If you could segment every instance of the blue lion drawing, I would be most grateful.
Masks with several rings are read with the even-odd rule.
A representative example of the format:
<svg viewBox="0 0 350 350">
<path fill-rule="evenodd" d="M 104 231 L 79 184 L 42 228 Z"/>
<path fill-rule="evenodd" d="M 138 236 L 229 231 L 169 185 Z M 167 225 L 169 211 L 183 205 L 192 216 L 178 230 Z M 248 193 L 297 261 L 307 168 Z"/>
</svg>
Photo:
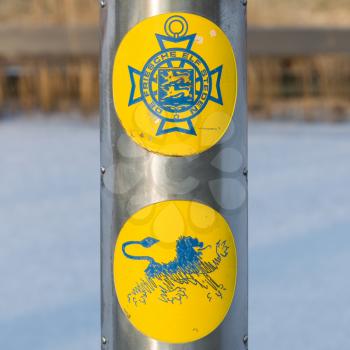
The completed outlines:
<svg viewBox="0 0 350 350">
<path fill-rule="evenodd" d="M 217 270 L 221 262 L 229 253 L 229 248 L 226 241 L 217 241 L 215 249 L 215 257 L 210 261 L 202 261 L 203 251 L 207 249 L 212 249 L 212 246 L 206 246 L 196 238 L 182 236 L 176 242 L 176 255 L 175 259 L 167 263 L 162 263 L 155 261 L 155 259 L 147 255 L 133 255 L 127 252 L 127 248 L 134 245 L 139 245 L 146 249 L 151 247 L 159 242 L 156 238 L 148 237 L 140 241 L 131 241 L 125 242 L 122 246 L 123 253 L 126 258 L 138 261 L 147 261 L 148 265 L 144 271 L 146 277 L 137 283 L 128 296 L 128 300 L 136 306 L 147 303 L 148 296 L 156 291 L 160 292 L 158 298 L 164 302 L 173 304 L 176 302 L 182 303 L 184 299 L 188 298 L 186 286 L 190 284 L 195 285 L 205 290 L 207 299 L 210 301 L 215 298 L 222 298 L 225 290 L 224 285 L 217 282 L 209 275 Z"/>
</svg>

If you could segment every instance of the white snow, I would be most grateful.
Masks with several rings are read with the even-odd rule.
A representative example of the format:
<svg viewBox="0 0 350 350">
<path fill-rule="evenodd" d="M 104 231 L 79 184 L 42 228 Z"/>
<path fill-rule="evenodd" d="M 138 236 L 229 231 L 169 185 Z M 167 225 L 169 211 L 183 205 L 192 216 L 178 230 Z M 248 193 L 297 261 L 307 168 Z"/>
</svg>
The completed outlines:
<svg viewBox="0 0 350 350">
<path fill-rule="evenodd" d="M 253 123 L 250 129 L 250 189 L 250 337 L 250 348 L 260 350 L 277 349 L 290 350 L 303 349 L 316 350 L 348 349 L 350 345 L 350 307 L 349 303 L 350 287 L 348 272 L 350 261 L 350 189 L 349 185 L 350 165 L 350 124 L 331 125 L 266 123 Z"/>
<path fill-rule="evenodd" d="M 99 287 L 99 130 L 96 122 L 51 118 L 19 118 L 0 121 L 0 231 L 1 235 L 0 256 L 0 349 L 15 350 L 97 350 L 100 342 Z M 251 123 L 249 134 L 250 238 L 250 348 L 257 350 L 281 349 L 286 350 L 306 349 L 311 350 L 346 349 L 350 347 L 350 309 L 349 304 L 350 286 L 348 269 L 350 264 L 350 188 L 348 184 L 350 171 L 350 125 L 274 123 Z"/>
<path fill-rule="evenodd" d="M 0 250 L 0 349 L 35 349 L 90 350 L 99 348 L 99 158 L 99 140 L 97 123 L 82 123 L 81 121 L 29 119 L 4 120 L 0 124 L 0 220 L 1 243 Z"/>
</svg>

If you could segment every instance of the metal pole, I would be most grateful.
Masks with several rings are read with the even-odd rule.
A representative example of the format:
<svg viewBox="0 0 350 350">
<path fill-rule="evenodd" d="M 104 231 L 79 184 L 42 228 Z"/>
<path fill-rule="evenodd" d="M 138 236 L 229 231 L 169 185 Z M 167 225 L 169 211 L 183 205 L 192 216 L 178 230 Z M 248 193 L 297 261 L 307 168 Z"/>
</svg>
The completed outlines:
<svg viewBox="0 0 350 350">
<path fill-rule="evenodd" d="M 101 5 L 101 69 L 100 74 L 101 108 L 101 241 L 102 341 L 102 350 L 242 350 L 248 348 L 248 263 L 247 206 L 247 127 L 246 86 L 246 0 L 102 0 Z"/>
</svg>

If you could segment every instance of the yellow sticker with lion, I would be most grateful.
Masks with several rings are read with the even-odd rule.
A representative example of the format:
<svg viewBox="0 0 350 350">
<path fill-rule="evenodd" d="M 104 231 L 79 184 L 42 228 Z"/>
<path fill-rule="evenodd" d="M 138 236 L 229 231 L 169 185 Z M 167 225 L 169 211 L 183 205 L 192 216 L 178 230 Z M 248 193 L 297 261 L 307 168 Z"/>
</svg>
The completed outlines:
<svg viewBox="0 0 350 350">
<path fill-rule="evenodd" d="M 234 53 L 229 40 L 221 29 L 214 23 L 207 19 L 197 15 L 186 13 L 172 13 L 151 17 L 139 23 L 127 33 L 119 46 L 115 58 L 112 83 L 115 108 L 120 121 L 126 132 L 137 144 L 150 151 L 171 156 L 186 156 L 200 153 L 212 147 L 221 139 L 227 130 L 233 116 L 237 94 L 237 69 Z"/>
<path fill-rule="evenodd" d="M 235 289 L 237 269 L 236 249 L 233 236 L 228 224 L 218 212 L 203 204 L 191 201 L 164 201 L 141 209 L 128 219 L 121 230 L 116 243 L 114 261 L 114 280 L 118 299 L 124 313 L 134 327 L 145 336 L 167 343 L 184 343 L 199 340 L 214 331 L 223 321 L 231 306 Z"/>
</svg>

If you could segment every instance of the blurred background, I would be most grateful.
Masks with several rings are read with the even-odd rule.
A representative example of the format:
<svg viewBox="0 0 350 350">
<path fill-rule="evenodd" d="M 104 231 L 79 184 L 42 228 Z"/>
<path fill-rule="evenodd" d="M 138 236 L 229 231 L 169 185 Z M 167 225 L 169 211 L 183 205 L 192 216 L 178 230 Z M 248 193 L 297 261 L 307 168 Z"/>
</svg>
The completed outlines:
<svg viewBox="0 0 350 350">
<path fill-rule="evenodd" d="M 350 172 L 350 0 L 253 0 L 249 3 L 248 78 L 249 109 L 250 239 L 250 348 L 258 350 L 277 348 L 288 350 L 304 349 L 313 350 L 346 349 L 350 347 L 350 320 L 348 267 L 350 263 L 350 210 L 348 181 Z M 99 320 L 99 219 L 98 34 L 99 10 L 97 0 L 2 0 L 0 4 L 0 231 L 0 349 L 69 350 L 98 349 L 100 341 Z"/>
</svg>

